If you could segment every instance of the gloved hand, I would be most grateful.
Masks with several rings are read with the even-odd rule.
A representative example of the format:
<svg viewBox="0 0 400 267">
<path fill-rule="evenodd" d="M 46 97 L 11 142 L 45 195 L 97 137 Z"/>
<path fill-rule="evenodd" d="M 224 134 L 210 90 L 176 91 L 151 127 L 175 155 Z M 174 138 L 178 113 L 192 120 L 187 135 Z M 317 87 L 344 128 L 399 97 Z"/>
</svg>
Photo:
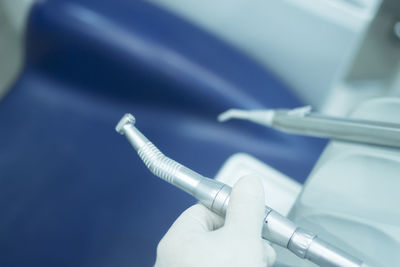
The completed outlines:
<svg viewBox="0 0 400 267">
<path fill-rule="evenodd" d="M 196 204 L 185 211 L 174 223 L 158 245 L 156 262 L 155 267 L 239 267 L 245 266 L 254 267 L 260 267 L 271 266 L 275 260 L 275 250 L 261 238 L 261 233 L 264 216 L 264 193 L 263 186 L 258 178 L 254 176 L 247 176 L 240 179 L 233 188 L 227 210 L 225 221 L 200 204 Z"/>
</svg>

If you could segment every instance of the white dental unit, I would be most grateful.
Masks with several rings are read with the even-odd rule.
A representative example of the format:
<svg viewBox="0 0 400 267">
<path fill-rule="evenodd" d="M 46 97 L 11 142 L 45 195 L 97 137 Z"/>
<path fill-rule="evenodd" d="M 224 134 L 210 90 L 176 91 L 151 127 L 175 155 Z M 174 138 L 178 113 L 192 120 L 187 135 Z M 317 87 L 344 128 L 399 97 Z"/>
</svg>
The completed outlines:
<svg viewBox="0 0 400 267">
<path fill-rule="evenodd" d="M 313 0 L 297 1 L 292 0 L 274 1 L 220 1 L 216 2 L 171 0 L 155 2 L 193 21 L 197 24 L 219 35 L 244 51 L 274 72 L 293 88 L 298 96 L 324 114 L 399 125 L 400 121 L 400 21 L 400 2 L 395 0 L 376 1 L 372 0 L 346 0 L 324 1 Z M 221 168 L 216 178 L 232 186 L 241 175 L 256 173 L 263 176 L 268 205 L 301 226 L 315 231 L 327 241 L 364 260 L 371 266 L 400 266 L 400 211 L 398 207 L 400 182 L 400 155 L 399 144 L 391 146 L 363 143 L 344 139 L 330 141 L 305 183 L 301 185 L 250 155 L 240 154 L 232 155 Z M 276 266 L 316 266 L 309 262 L 301 260 L 285 249 L 275 246 L 278 254 Z M 231 19 L 229 26 L 223 23 L 227 18 Z"/>
</svg>

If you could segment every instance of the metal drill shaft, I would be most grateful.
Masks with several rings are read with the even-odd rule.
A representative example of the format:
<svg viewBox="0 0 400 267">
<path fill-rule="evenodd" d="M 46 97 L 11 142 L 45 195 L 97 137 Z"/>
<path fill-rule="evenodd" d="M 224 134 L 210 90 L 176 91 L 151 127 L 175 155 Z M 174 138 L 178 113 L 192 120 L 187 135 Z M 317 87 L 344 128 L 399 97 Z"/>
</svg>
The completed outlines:
<svg viewBox="0 0 400 267">
<path fill-rule="evenodd" d="M 231 187 L 216 180 L 207 178 L 167 157 L 163 154 L 134 126 L 135 119 L 131 114 L 126 114 L 116 126 L 116 131 L 126 136 L 129 141 L 145 164 L 155 175 L 176 186 L 197 198 L 201 203 L 214 212 L 224 217 L 225 215 L 231 191 Z M 265 210 L 265 217 L 262 232 L 262 237 L 276 244 L 287 248 L 301 258 L 307 259 L 321 266 L 328 266 L 333 267 L 337 266 L 352 267 L 362 266 L 362 261 L 327 243 L 319 239 L 315 234 L 298 227 L 292 222 L 266 205 Z"/>
<path fill-rule="evenodd" d="M 218 214 L 224 216 L 228 202 L 231 188 L 223 183 L 212 179 L 207 178 L 192 170 L 167 157 L 156 148 L 134 125 L 136 119 L 130 114 L 126 114 L 116 126 L 116 131 L 126 136 L 129 141 L 137 152 L 140 157 L 153 174 L 174 185 L 197 198 L 201 203 Z"/>
</svg>

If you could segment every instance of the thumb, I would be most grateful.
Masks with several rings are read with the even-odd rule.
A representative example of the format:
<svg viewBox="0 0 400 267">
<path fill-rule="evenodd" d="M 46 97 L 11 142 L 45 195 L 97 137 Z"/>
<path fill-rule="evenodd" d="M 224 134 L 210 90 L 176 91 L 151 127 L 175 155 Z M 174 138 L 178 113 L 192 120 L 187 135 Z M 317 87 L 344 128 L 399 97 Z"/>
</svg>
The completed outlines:
<svg viewBox="0 0 400 267">
<path fill-rule="evenodd" d="M 265 214 L 265 198 L 263 186 L 259 178 L 253 175 L 249 175 L 241 178 L 233 187 L 227 209 L 225 222 L 225 226 L 230 229 L 249 236 L 255 236 L 259 237 L 261 234 L 262 227 Z"/>
</svg>

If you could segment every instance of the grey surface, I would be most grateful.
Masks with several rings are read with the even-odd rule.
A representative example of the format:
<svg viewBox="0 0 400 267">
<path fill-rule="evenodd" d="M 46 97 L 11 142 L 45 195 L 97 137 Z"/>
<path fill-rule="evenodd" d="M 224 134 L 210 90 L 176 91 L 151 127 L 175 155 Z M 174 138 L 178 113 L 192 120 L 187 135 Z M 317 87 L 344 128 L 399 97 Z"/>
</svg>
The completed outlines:
<svg viewBox="0 0 400 267">
<path fill-rule="evenodd" d="M 288 87 L 305 102 L 311 104 L 318 109 L 323 107 L 324 101 L 329 101 L 329 93 L 337 80 L 341 79 L 344 70 L 358 51 L 360 41 L 378 6 L 379 0 L 338 0 L 322 1 L 316 0 L 298 1 L 286 0 L 282 1 L 244 0 L 231 1 L 229 0 L 211 1 L 183 0 L 150 0 L 153 2 L 179 15 L 243 51 L 268 69 L 290 86 Z"/>
<path fill-rule="evenodd" d="M 22 38 L 8 20 L 4 10 L 0 4 L 0 101 L 4 96 L 9 89 L 16 77 L 21 67 L 22 63 Z"/>
</svg>

